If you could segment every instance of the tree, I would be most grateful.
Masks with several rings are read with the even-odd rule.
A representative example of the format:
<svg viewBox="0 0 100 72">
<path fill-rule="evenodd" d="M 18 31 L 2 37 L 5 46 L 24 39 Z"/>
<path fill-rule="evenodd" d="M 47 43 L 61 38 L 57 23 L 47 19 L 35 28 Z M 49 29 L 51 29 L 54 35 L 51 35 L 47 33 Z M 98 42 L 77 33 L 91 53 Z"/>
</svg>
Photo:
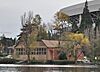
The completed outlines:
<svg viewBox="0 0 100 72">
<path fill-rule="evenodd" d="M 81 32 L 88 36 L 90 40 L 93 39 L 91 38 L 92 34 L 91 35 L 92 31 L 93 23 L 91 15 L 89 12 L 88 8 L 88 4 L 87 0 L 86 0 L 84 9 L 83 10 L 82 18 L 81 23 L 79 28 L 80 32 Z"/>
<path fill-rule="evenodd" d="M 30 50 L 29 43 L 30 45 L 29 36 L 30 35 L 32 31 L 32 27 L 31 22 L 33 18 L 33 16 L 32 12 L 29 12 L 27 19 L 25 13 L 23 17 L 22 15 L 22 20 L 21 21 L 23 28 L 21 29 L 22 31 L 22 35 L 21 36 L 23 40 L 25 48 L 26 48 L 26 52 L 28 60 L 28 64 L 30 61 Z"/>
<path fill-rule="evenodd" d="M 71 25 L 71 32 L 77 33 L 75 32 L 79 31 L 78 22 L 79 24 L 79 16 L 75 15 L 74 16 L 70 16 L 68 20 L 68 24 Z"/>
<path fill-rule="evenodd" d="M 95 39 L 94 42 L 93 51 L 91 51 L 95 54 L 92 56 L 97 57 L 97 59 L 99 59 L 100 53 L 100 37 L 99 39 Z"/>
<path fill-rule="evenodd" d="M 60 40 L 61 34 L 65 31 L 66 27 L 65 27 L 67 19 L 68 21 L 69 16 L 61 12 L 57 12 L 54 17 L 55 19 L 53 27 L 54 30 L 56 30 L 56 35 L 58 38 L 58 40 Z"/>
<path fill-rule="evenodd" d="M 55 15 L 55 17 L 61 21 L 62 22 L 64 22 L 68 20 L 69 16 L 62 12 L 57 12 Z"/>
<path fill-rule="evenodd" d="M 61 53 L 60 51 L 59 58 L 60 60 L 64 60 L 67 59 L 66 54 L 63 50 Z"/>
<path fill-rule="evenodd" d="M 15 39 L 5 37 L 4 33 L 3 36 L 2 36 L 0 41 L 3 47 L 7 47 L 12 46 L 15 44 Z"/>
<path fill-rule="evenodd" d="M 89 49 L 88 49 L 90 45 L 90 42 L 89 40 L 88 37 L 81 33 L 72 33 L 72 32 L 67 32 L 64 34 L 64 39 L 65 41 L 64 41 L 65 45 L 63 45 L 64 46 L 64 48 L 67 48 L 67 55 L 68 53 L 71 53 L 75 60 L 75 61 L 77 60 L 77 51 L 78 49 L 81 49 L 81 50 L 83 53 L 87 53 Z M 83 47 L 86 47 L 84 48 L 85 50 L 83 50 Z M 86 50 L 87 50 L 87 51 Z M 86 54 L 85 55 L 86 55 Z"/>
<path fill-rule="evenodd" d="M 95 29 L 94 27 L 95 35 L 95 39 L 97 39 L 99 34 L 100 34 L 100 14 L 98 14 L 98 15 L 94 21 L 95 23 Z"/>
<path fill-rule="evenodd" d="M 3 36 L 1 38 L 1 43 L 3 47 L 6 47 L 7 45 L 7 41 L 5 35 L 3 33 Z"/>
<path fill-rule="evenodd" d="M 43 39 L 48 39 L 48 35 L 46 29 L 46 25 L 44 24 L 42 25 L 40 25 L 39 28 L 37 38 L 38 41 L 41 41 Z"/>
<path fill-rule="evenodd" d="M 23 42 L 24 45 L 26 49 L 27 59 L 28 57 L 28 64 L 30 61 L 30 50 L 31 46 L 34 46 L 32 44 L 36 45 L 34 43 L 36 42 L 37 38 L 36 38 L 38 34 L 38 26 L 40 25 L 41 21 L 41 19 L 39 15 L 37 15 L 39 14 L 35 15 L 35 19 L 33 16 L 33 12 L 29 11 L 28 15 L 27 17 L 25 12 L 23 16 L 21 16 L 21 23 L 23 28 L 20 30 L 22 31 L 20 35 L 19 36 L 19 43 L 22 42 Z"/>
<path fill-rule="evenodd" d="M 41 39 L 47 39 L 47 35 L 46 26 L 44 23 L 43 26 L 41 20 L 42 22 L 42 20 L 39 14 L 36 14 L 33 18 L 33 12 L 29 11 L 29 12 L 27 16 L 25 12 L 23 16 L 21 16 L 21 21 L 22 27 L 21 31 L 22 31 L 19 36 L 17 45 L 20 44 L 21 41 L 24 45 L 26 49 L 27 59 L 28 57 L 28 64 L 30 61 L 30 51 L 31 53 L 30 48 L 34 48 L 36 46 L 37 42 L 37 41 L 41 41 Z"/>
</svg>

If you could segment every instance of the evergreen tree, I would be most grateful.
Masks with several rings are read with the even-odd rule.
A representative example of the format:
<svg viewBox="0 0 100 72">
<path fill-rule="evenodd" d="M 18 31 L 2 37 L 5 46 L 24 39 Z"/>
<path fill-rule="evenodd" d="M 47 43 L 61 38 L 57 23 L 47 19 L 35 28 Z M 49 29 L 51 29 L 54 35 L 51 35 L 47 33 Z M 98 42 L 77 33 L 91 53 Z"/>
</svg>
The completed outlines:
<svg viewBox="0 0 100 72">
<path fill-rule="evenodd" d="M 43 39 L 48 39 L 47 32 L 45 28 L 46 27 L 44 23 L 43 25 L 40 25 L 39 28 L 37 38 L 38 41 L 41 41 Z"/>
<path fill-rule="evenodd" d="M 92 20 L 91 15 L 88 8 L 88 4 L 87 0 L 86 0 L 84 9 L 83 10 L 82 18 L 81 23 L 79 28 L 80 32 L 81 32 L 85 33 L 87 36 L 88 33 L 88 35 L 90 39 L 90 32 L 92 28 L 93 21 Z M 86 32 L 88 32 L 87 35 Z"/>
<path fill-rule="evenodd" d="M 78 30 L 78 25 L 77 25 L 79 22 L 79 16 L 75 15 L 71 17 L 69 17 L 68 23 L 72 25 L 71 28 L 71 32 L 72 32 L 76 33 L 79 29 Z"/>
<path fill-rule="evenodd" d="M 15 44 L 14 41 L 14 39 L 5 37 L 4 33 L 3 36 L 2 36 L 0 41 L 3 47 L 7 47 L 12 46 Z"/>
<path fill-rule="evenodd" d="M 53 38 L 52 37 L 50 31 L 48 29 L 48 38 L 49 40 Z"/>
<path fill-rule="evenodd" d="M 98 14 L 95 21 L 95 26 L 94 30 L 95 34 L 95 38 L 97 38 L 97 34 L 100 34 L 100 14 Z"/>
</svg>

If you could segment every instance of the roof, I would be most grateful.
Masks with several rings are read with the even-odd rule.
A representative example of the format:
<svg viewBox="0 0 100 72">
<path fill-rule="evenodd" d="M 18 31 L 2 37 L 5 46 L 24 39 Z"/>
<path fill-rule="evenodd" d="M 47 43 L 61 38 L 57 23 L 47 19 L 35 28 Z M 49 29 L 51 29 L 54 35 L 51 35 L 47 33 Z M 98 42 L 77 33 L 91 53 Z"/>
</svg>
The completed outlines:
<svg viewBox="0 0 100 72">
<path fill-rule="evenodd" d="M 42 40 L 45 45 L 50 48 L 58 47 L 58 41 L 56 40 Z"/>
<path fill-rule="evenodd" d="M 14 47 L 17 48 L 25 48 L 24 44 L 21 43 L 16 46 Z"/>
<path fill-rule="evenodd" d="M 60 10 L 60 12 L 62 12 L 70 16 L 80 14 L 84 13 L 83 12 L 83 10 L 85 3 L 81 3 L 79 4 L 74 5 L 67 7 L 66 7 Z M 100 9 L 100 0 L 93 0 L 88 2 L 89 11 L 91 12 L 95 11 L 99 11 Z"/>
<path fill-rule="evenodd" d="M 42 40 L 45 45 L 49 48 L 58 48 L 59 46 L 59 41 L 57 40 Z M 66 45 L 64 44 L 68 45 L 66 43 L 70 42 L 71 41 L 60 41 L 60 47 L 64 47 Z"/>
<path fill-rule="evenodd" d="M 35 42 L 30 45 L 30 48 L 47 48 L 42 41 L 37 41 L 39 42 Z M 21 43 L 19 44 L 14 48 L 25 48 L 25 47 L 23 43 Z"/>
<path fill-rule="evenodd" d="M 35 42 L 30 45 L 30 48 L 58 48 L 59 46 L 59 41 L 57 40 L 44 40 L 36 42 Z M 67 45 L 70 41 L 60 41 L 60 47 L 63 47 Z M 16 48 L 25 48 L 24 44 L 22 43 L 18 43 L 20 44 L 15 47 Z M 67 44 L 66 45 L 66 43 L 67 43 Z"/>
<path fill-rule="evenodd" d="M 47 48 L 45 44 L 41 41 L 37 41 L 33 43 L 30 45 L 30 48 Z"/>
</svg>

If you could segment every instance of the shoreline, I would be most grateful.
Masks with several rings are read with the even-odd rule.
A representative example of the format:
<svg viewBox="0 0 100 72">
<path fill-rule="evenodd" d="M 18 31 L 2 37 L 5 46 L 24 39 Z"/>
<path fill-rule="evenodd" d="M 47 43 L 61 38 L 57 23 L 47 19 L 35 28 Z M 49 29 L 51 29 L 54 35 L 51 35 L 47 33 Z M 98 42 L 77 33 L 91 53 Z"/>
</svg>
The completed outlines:
<svg viewBox="0 0 100 72">
<path fill-rule="evenodd" d="M 0 67 L 45 67 L 43 68 L 52 67 L 50 68 L 54 67 L 57 68 L 55 67 L 64 68 L 75 68 L 73 67 L 78 68 L 99 68 L 99 65 L 27 65 L 15 64 L 0 64 Z"/>
</svg>

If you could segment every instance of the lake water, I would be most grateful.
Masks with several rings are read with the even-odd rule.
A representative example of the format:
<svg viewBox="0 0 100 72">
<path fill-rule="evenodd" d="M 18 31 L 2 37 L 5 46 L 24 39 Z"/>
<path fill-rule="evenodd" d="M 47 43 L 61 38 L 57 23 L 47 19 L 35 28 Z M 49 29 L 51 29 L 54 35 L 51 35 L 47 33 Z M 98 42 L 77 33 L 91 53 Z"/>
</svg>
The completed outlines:
<svg viewBox="0 0 100 72">
<path fill-rule="evenodd" d="M 100 72 L 100 66 L 95 66 L 97 65 L 93 66 L 95 65 L 5 65 L 7 64 L 3 65 L 5 64 L 0 64 L 0 72 Z"/>
</svg>

